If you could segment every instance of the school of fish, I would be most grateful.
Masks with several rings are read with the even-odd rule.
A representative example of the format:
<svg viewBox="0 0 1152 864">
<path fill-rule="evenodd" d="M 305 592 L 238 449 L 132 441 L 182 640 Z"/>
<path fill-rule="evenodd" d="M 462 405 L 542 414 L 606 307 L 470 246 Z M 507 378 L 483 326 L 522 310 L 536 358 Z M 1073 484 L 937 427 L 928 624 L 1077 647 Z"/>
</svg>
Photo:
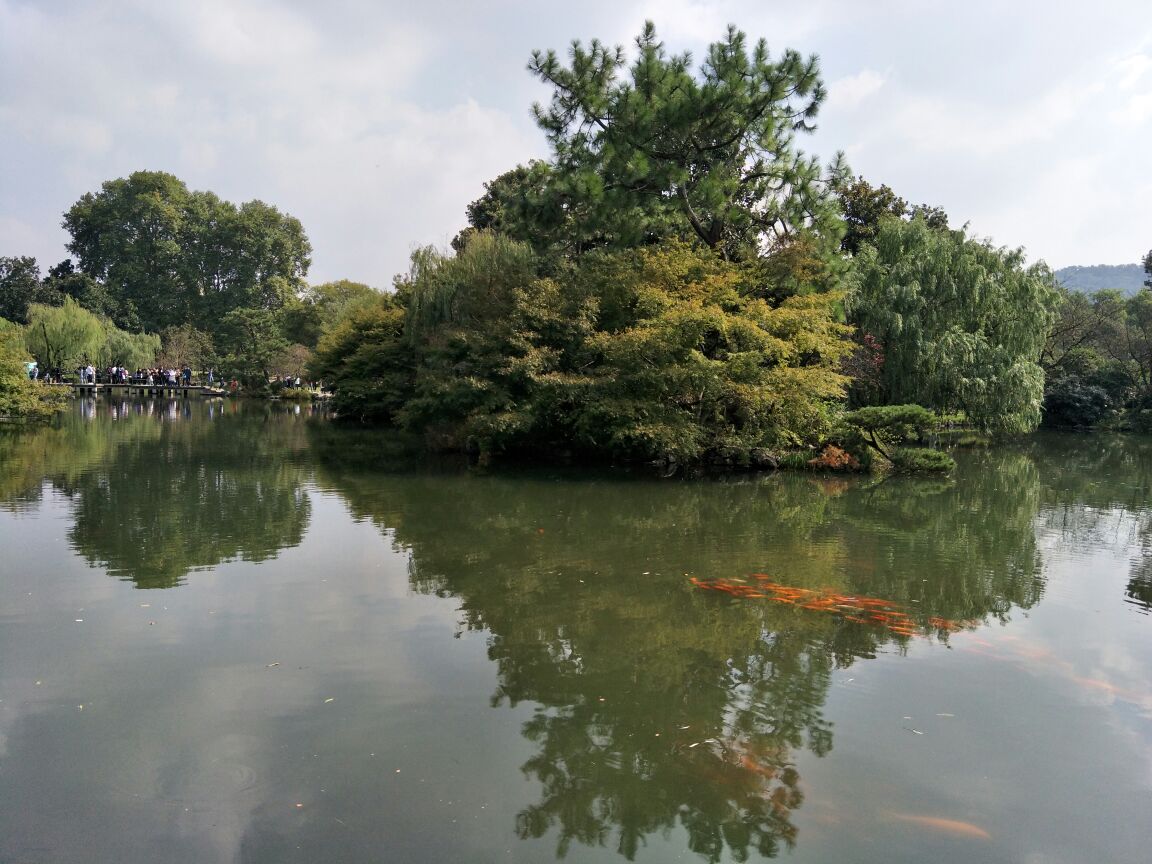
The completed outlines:
<svg viewBox="0 0 1152 864">
<path fill-rule="evenodd" d="M 788 586 L 778 583 L 768 574 L 754 573 L 749 579 L 704 579 L 690 577 L 691 583 L 698 588 L 723 592 L 742 599 L 760 599 L 793 605 L 803 609 L 835 615 L 845 620 L 867 625 L 883 627 L 898 635 L 910 637 L 934 632 L 952 632 L 970 627 L 970 623 L 931 616 L 919 623 L 898 604 L 884 599 Z"/>
</svg>

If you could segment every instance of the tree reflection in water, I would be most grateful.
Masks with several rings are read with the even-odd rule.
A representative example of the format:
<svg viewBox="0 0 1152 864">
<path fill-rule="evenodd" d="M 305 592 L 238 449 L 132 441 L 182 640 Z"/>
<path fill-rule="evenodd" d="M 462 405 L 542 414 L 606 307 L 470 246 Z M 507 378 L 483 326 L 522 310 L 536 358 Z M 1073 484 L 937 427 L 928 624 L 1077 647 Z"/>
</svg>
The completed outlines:
<svg viewBox="0 0 1152 864">
<path fill-rule="evenodd" d="M 169 588 L 180 584 L 189 572 L 230 560 L 262 561 L 301 541 L 309 520 L 310 503 L 303 488 L 307 473 L 299 456 L 307 445 L 303 418 L 291 418 L 268 406 L 241 410 L 232 403 L 183 400 L 120 401 L 104 399 L 86 401 L 81 411 L 64 415 L 52 426 L 0 437 L 5 466 L 14 466 L 0 492 L 0 506 L 19 508 L 39 499 L 44 481 L 70 500 L 74 518 L 68 541 L 85 560 L 143 588 Z"/>
<path fill-rule="evenodd" d="M 1134 549 L 1125 597 L 1143 612 L 1152 609 L 1152 504 L 1152 438 L 1130 435 L 1049 433 L 1033 437 L 1027 449 L 1035 452 L 1042 465 L 1044 492 L 1041 514 L 1044 527 L 1061 535 L 1069 548 L 1084 548 L 1089 542 L 1104 547 L 1120 542 L 1125 551 Z"/>
<path fill-rule="evenodd" d="M 882 651 L 900 651 L 908 640 L 883 630 L 782 605 L 740 600 L 692 588 L 689 575 L 731 577 L 766 571 L 787 584 L 888 597 L 930 616 L 958 619 L 1008 618 L 1013 607 L 1031 607 L 1044 590 L 1032 526 L 1040 494 L 1033 460 L 1017 452 L 975 456 L 1003 463 L 955 483 L 822 481 L 790 475 L 731 482 L 657 482 L 551 472 L 518 477 L 378 471 L 349 457 L 356 445 L 324 433 L 314 437 L 320 484 L 340 491 L 357 517 L 375 521 L 410 558 L 410 579 L 415 590 L 459 599 L 462 628 L 488 632 L 488 652 L 500 676 L 493 706 L 531 704 L 535 712 L 522 731 L 537 750 L 521 769 L 540 784 L 540 799 L 520 811 L 515 828 L 522 839 L 555 835 L 560 856 L 574 843 L 611 847 L 630 860 L 650 836 L 684 830 L 690 848 L 711 861 L 775 855 L 797 842 L 792 813 L 804 801 L 795 759 L 803 749 L 822 757 L 833 748 L 833 728 L 822 712 L 834 671 Z"/>
</svg>

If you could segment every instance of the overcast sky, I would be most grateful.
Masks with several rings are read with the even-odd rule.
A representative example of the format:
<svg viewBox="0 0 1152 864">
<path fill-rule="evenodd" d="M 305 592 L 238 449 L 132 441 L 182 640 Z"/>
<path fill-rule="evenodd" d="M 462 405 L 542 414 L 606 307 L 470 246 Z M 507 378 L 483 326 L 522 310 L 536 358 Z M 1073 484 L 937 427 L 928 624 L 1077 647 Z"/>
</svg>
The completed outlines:
<svg viewBox="0 0 1152 864">
<path fill-rule="evenodd" d="M 830 93 L 804 149 L 827 158 L 842 149 L 854 170 L 876 184 L 885 182 L 910 202 L 941 205 L 959 225 L 1053 265 L 1137 262 L 1152 246 L 1152 14 L 1148 0 L 945 2 L 926 0 L 698 2 L 694 0 L 517 0 L 397 2 L 378 0 L 0 0 L 0 256 L 34 255 L 44 269 L 66 256 L 61 214 L 84 193 L 139 169 L 162 170 L 236 203 L 259 198 L 301 219 L 314 247 L 311 282 L 350 278 L 385 288 L 416 245 L 445 244 L 464 223 L 464 207 L 481 193 L 483 181 L 548 150 L 529 113 L 530 104 L 549 95 L 524 69 L 533 48 L 564 49 L 575 38 L 627 44 L 650 18 L 670 49 L 695 55 L 733 23 L 777 52 L 787 47 L 818 55 Z"/>
</svg>

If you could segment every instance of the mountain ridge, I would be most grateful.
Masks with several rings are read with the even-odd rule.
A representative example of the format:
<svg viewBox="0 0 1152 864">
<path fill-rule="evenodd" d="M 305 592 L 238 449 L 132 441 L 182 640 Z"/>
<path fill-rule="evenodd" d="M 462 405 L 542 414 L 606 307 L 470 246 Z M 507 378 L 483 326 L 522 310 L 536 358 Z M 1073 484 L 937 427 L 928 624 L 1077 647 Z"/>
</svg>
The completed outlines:
<svg viewBox="0 0 1152 864">
<path fill-rule="evenodd" d="M 1133 295 L 1143 286 L 1146 276 L 1143 266 L 1138 263 L 1119 265 L 1074 265 L 1055 270 L 1056 279 L 1067 288 L 1089 293 L 1107 289 L 1118 289 L 1127 296 Z"/>
</svg>

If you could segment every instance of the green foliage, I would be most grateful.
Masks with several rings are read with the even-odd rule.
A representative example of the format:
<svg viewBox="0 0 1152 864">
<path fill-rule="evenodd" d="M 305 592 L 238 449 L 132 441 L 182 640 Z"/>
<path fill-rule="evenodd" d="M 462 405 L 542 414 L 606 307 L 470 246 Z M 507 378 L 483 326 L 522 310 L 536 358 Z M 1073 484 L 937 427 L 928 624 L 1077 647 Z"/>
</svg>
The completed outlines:
<svg viewBox="0 0 1152 864">
<path fill-rule="evenodd" d="M 161 349 L 161 339 L 159 335 L 144 333 L 129 333 L 117 328 L 109 320 L 103 320 L 102 324 L 104 328 L 104 342 L 96 354 L 94 362 L 98 367 L 121 366 L 131 369 L 150 367 L 154 364 Z"/>
<path fill-rule="evenodd" d="M 796 294 L 774 304 L 765 298 L 791 290 L 767 280 L 761 264 L 735 265 L 707 249 L 674 242 L 627 251 L 589 253 L 554 278 L 537 277 L 535 256 L 526 245 L 491 231 L 475 231 L 455 257 L 419 249 L 396 297 L 357 311 L 321 339 L 311 372 L 334 388 L 336 409 L 346 416 L 392 423 L 442 449 L 577 451 L 605 458 L 695 461 L 728 453 L 738 460 L 753 449 L 813 442 L 830 427 L 826 406 L 842 396 L 846 379 L 837 372 L 848 329 L 836 321 L 837 295 L 822 293 Z"/>
<path fill-rule="evenodd" d="M 1139 391 L 1138 398 L 1144 408 L 1152 407 L 1152 288 L 1143 288 L 1125 302 L 1123 326 L 1113 354 L 1128 364 Z"/>
<path fill-rule="evenodd" d="M 203 371 L 214 367 L 217 363 L 213 340 L 209 334 L 199 330 L 187 323 L 178 327 L 168 327 L 160 334 L 161 342 L 161 349 L 159 353 L 159 361 L 163 367 L 180 369 L 186 366 L 194 370 Z"/>
<path fill-rule="evenodd" d="M 882 401 L 917 403 L 939 411 L 963 410 L 972 423 L 995 431 L 1020 432 L 1033 428 L 1039 421 L 1044 374 L 1037 363 L 1052 316 L 1054 285 L 1051 273 L 1041 264 L 1025 268 L 1023 251 L 994 248 L 990 243 L 967 238 L 963 231 L 933 230 L 921 215 L 909 220 L 883 219 L 874 246 L 864 246 L 858 258 L 858 282 L 849 302 L 850 316 L 863 333 L 877 338 L 885 354 Z"/>
<path fill-rule="evenodd" d="M 232 311 L 223 317 L 220 327 L 220 343 L 223 356 L 221 360 L 225 372 L 239 379 L 249 388 L 256 392 L 267 392 L 270 374 L 274 371 L 275 360 L 289 345 L 282 335 L 279 317 L 275 312 L 260 308 L 241 308 Z"/>
<path fill-rule="evenodd" d="M 836 192 L 843 213 L 846 228 L 841 247 L 846 253 L 857 254 L 863 244 L 873 242 L 883 216 L 904 217 L 908 206 L 905 200 L 899 197 L 886 185 L 873 187 L 861 177 L 837 185 Z"/>
<path fill-rule="evenodd" d="M 756 272 L 725 262 L 709 251 L 673 243 L 603 259 L 583 286 L 600 314 L 580 356 L 588 366 L 574 379 L 564 378 L 566 395 L 575 402 L 575 439 L 625 456 L 692 461 L 727 448 L 778 447 L 813 441 L 829 428 L 826 405 L 842 396 L 845 379 L 836 371 L 844 350 L 846 329 L 834 321 L 835 296 L 823 294 L 791 297 L 775 307 L 757 295 L 761 287 L 748 277 Z"/>
<path fill-rule="evenodd" d="M 476 446 L 483 450 L 499 449 L 530 438 L 535 419 L 531 405 L 538 391 L 539 377 L 553 367 L 555 346 L 548 343 L 547 332 L 558 327 L 564 301 L 552 282 L 535 278 L 535 258 L 528 246 L 492 232 L 478 232 L 454 258 L 426 249 L 414 253 L 411 274 L 399 285 L 407 304 L 405 331 L 415 354 L 414 392 L 400 416 L 401 426 L 425 435 L 434 445 L 452 448 Z"/>
<path fill-rule="evenodd" d="M 41 283 L 39 268 L 35 258 L 26 256 L 20 257 L 0 257 L 0 318 L 20 324 L 27 324 L 29 306 L 34 303 L 59 302 L 59 297 Z"/>
<path fill-rule="evenodd" d="M 1046 340 L 1041 360 L 1047 374 L 1045 389 L 1045 423 L 1056 426 L 1091 426 L 1116 419 L 1122 425 L 1139 425 L 1139 412 L 1152 404 L 1152 290 L 1143 287 L 1128 298 L 1116 290 L 1102 290 L 1090 295 L 1061 288 L 1058 300 L 1056 319 Z"/>
<path fill-rule="evenodd" d="M 1086 428 L 1098 425 L 1114 413 L 1114 405 L 1108 394 L 1103 388 L 1093 385 L 1079 375 L 1065 375 L 1046 382 L 1043 409 L 1045 425 L 1055 427 Z"/>
<path fill-rule="evenodd" d="M 333 407 L 340 416 L 364 421 L 394 423 L 400 410 L 411 396 L 414 371 L 411 347 L 404 336 L 405 310 L 392 295 L 377 294 L 373 303 L 358 306 L 321 337 L 309 368 L 310 375 L 334 390 Z"/>
<path fill-rule="evenodd" d="M 833 185 L 844 216 L 845 233 L 841 246 L 842 250 L 854 255 L 859 253 L 861 247 L 866 244 L 873 244 L 882 221 L 886 218 L 913 218 L 919 215 L 932 230 L 948 230 L 948 216 L 942 208 L 925 204 L 911 207 L 885 184 L 875 188 L 861 177 L 854 179 L 842 179 Z"/>
<path fill-rule="evenodd" d="M 29 356 L 23 343 L 23 334 L 20 327 L 0 317 L 0 419 L 42 419 L 52 414 L 60 405 L 65 397 L 63 393 L 52 390 L 44 385 L 29 379 L 26 366 Z"/>
<path fill-rule="evenodd" d="M 312 361 L 313 351 L 305 345 L 295 343 L 288 345 L 277 355 L 273 358 L 271 369 L 273 374 L 293 378 L 299 377 L 303 379 L 307 377 L 307 370 Z"/>
<path fill-rule="evenodd" d="M 107 331 L 103 322 L 95 315 L 82 307 L 69 297 L 61 307 L 34 305 L 29 308 L 29 321 L 25 331 L 26 346 L 44 368 L 57 368 L 68 371 L 83 363 L 95 363 L 107 337 Z"/>
<path fill-rule="evenodd" d="M 1114 342 L 1123 326 L 1125 299 L 1118 291 L 1104 290 L 1091 296 L 1059 286 L 1053 299 L 1055 314 L 1054 319 L 1047 333 L 1040 357 L 1040 363 L 1047 376 L 1057 377 L 1070 372 L 1084 372 L 1085 359 L 1092 356 L 1098 359 L 1088 361 L 1093 367 L 1099 364 L 1099 358 L 1109 353 L 1108 343 Z"/>
<path fill-rule="evenodd" d="M 131 333 L 120 330 L 109 319 L 102 319 L 80 305 L 69 296 L 61 306 L 34 305 L 30 307 L 29 322 L 24 331 L 25 344 L 44 369 L 57 368 L 69 372 L 79 365 L 90 363 L 98 367 L 114 365 L 136 368 L 153 364 L 161 347 L 161 337 L 145 333 Z"/>
<path fill-rule="evenodd" d="M 926 448 L 898 448 L 891 452 L 890 457 L 894 470 L 900 473 L 950 473 L 955 467 L 955 461 L 948 454 L 938 450 Z"/>
<path fill-rule="evenodd" d="M 865 432 L 886 434 L 896 436 L 898 440 L 905 440 L 919 436 L 938 425 L 938 418 L 929 410 L 921 406 L 913 404 L 900 405 L 870 406 L 851 411 L 843 417 L 845 421 L 861 428 Z"/>
<path fill-rule="evenodd" d="M 452 247 L 459 253 L 478 232 L 494 232 L 530 245 L 544 269 L 553 269 L 557 262 L 573 258 L 590 249 L 605 246 L 609 239 L 593 225 L 593 211 L 600 203 L 594 200 L 583 200 L 566 187 L 564 175 L 545 162 L 534 160 L 525 165 L 519 165 L 485 184 L 485 194 L 467 206 L 468 226 L 452 240 Z"/>
<path fill-rule="evenodd" d="M 311 250 L 299 221 L 258 200 L 237 207 L 208 192 L 190 192 L 178 178 L 161 172 L 139 171 L 125 178 L 105 182 L 98 194 L 87 193 L 65 214 L 64 226 L 73 237 L 67 248 L 78 259 L 81 272 L 101 282 L 110 298 L 113 320 L 124 329 L 158 330 L 187 323 L 212 333 L 217 321 L 236 308 L 280 309 L 303 285 Z"/>
<path fill-rule="evenodd" d="M 840 434 L 846 447 L 857 454 L 863 464 L 871 466 L 873 462 L 869 449 L 883 457 L 897 470 L 910 472 L 923 471 L 950 470 L 953 465 L 951 458 L 934 450 L 901 446 L 913 442 L 922 441 L 928 433 L 938 428 L 941 421 L 932 411 L 915 404 L 870 406 L 846 413 L 841 419 L 844 428 Z"/>
<path fill-rule="evenodd" d="M 117 304 L 104 285 L 93 277 L 76 269 L 71 259 L 67 259 L 50 268 L 42 283 L 44 300 L 40 301 L 52 305 L 59 305 L 66 296 L 75 300 L 78 304 L 101 317 L 111 319 L 117 314 Z"/>
<path fill-rule="evenodd" d="M 635 41 L 637 54 L 625 72 L 625 52 L 594 40 L 587 48 L 575 42 L 568 67 L 551 51 L 533 53 L 528 70 L 554 90 L 548 105 L 533 106 L 537 123 L 547 135 L 554 152 L 553 176 L 515 178 L 517 185 L 547 179 L 545 211 L 575 213 L 576 245 L 627 247 L 672 236 L 691 237 L 733 259 L 752 256 L 765 245 L 798 232 L 810 232 L 838 246 L 841 227 L 837 208 L 826 186 L 845 169 L 838 165 L 826 179 L 817 161 L 794 148 L 796 133 L 810 131 L 825 93 L 815 57 L 804 58 L 789 49 L 774 63 L 763 40 L 750 47 L 744 34 L 731 26 L 722 41 L 711 44 L 697 74 L 692 74 L 689 54 L 669 55 L 650 21 Z M 498 219 L 504 210 L 493 208 Z"/>
<path fill-rule="evenodd" d="M 285 306 L 283 312 L 283 327 L 285 337 L 291 342 L 314 348 L 323 334 L 331 329 L 357 308 L 374 303 L 380 293 L 368 285 L 347 280 L 340 280 L 308 287 L 299 297 L 291 299 Z"/>
</svg>

